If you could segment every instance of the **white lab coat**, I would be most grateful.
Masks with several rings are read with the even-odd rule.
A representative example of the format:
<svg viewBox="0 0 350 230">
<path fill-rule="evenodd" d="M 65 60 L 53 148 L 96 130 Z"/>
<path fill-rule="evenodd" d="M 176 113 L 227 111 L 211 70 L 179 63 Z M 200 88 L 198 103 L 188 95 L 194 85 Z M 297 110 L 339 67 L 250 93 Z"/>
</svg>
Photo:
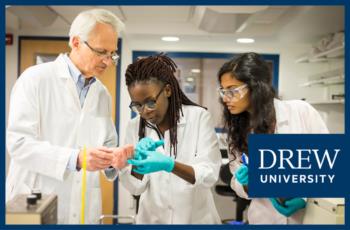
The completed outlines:
<svg viewBox="0 0 350 230">
<path fill-rule="evenodd" d="M 276 115 L 276 128 L 275 133 L 284 134 L 301 134 L 310 133 L 317 134 L 328 133 L 328 129 L 317 111 L 309 104 L 303 101 L 298 100 L 282 101 L 275 98 L 274 104 Z M 252 198 L 248 211 L 248 220 L 250 224 L 301 224 L 304 213 L 304 209 L 297 212 L 288 218 L 279 213 L 272 205 L 269 199 L 265 198 Z M 250 199 L 247 193 L 243 190 L 243 186 L 235 179 L 235 172 L 241 165 L 239 156 L 237 155 L 236 160 L 230 163 L 230 168 L 233 175 L 231 182 L 231 187 L 237 194 L 239 196 L 243 198 Z M 234 157 L 230 154 L 229 154 L 230 161 Z"/>
<path fill-rule="evenodd" d="M 11 159 L 9 171 L 6 183 L 6 202 L 18 194 L 29 194 L 33 188 L 39 188 L 43 194 L 58 194 L 58 223 L 75 224 L 80 223 L 81 188 L 82 170 L 78 172 L 71 172 L 66 169 L 71 154 L 76 150 L 83 147 L 116 146 L 117 140 L 116 131 L 111 116 L 111 98 L 107 90 L 99 80 L 92 84 L 87 95 L 83 108 L 81 107 L 75 83 L 70 75 L 68 68 L 61 54 L 55 61 L 34 66 L 27 69 L 20 77 L 12 90 L 7 135 L 7 146 Z M 87 172 L 87 185 L 85 219 L 85 223 L 97 223 L 101 212 L 101 197 L 99 175 L 99 171 L 95 172 Z"/>
<path fill-rule="evenodd" d="M 211 188 L 217 180 L 221 163 L 221 157 L 216 136 L 210 114 L 203 108 L 196 106 L 182 106 L 184 115 L 181 118 L 177 127 L 177 134 L 178 140 L 176 161 L 192 166 L 195 173 L 195 184 L 193 185 L 187 182 L 174 174 L 163 171 L 144 175 L 142 182 L 130 174 L 131 165 L 120 171 L 119 178 L 123 185 L 134 195 L 141 195 L 138 214 L 136 220 L 137 224 L 216 224 L 221 223 L 211 192 Z M 129 122 L 126 136 L 124 144 L 130 143 L 135 145 L 138 141 L 138 130 L 140 117 L 138 116 Z M 169 131 L 165 131 L 165 149 L 160 147 L 156 150 L 169 156 L 170 148 L 170 140 Z M 160 140 L 155 130 L 146 127 L 146 136 L 150 137 L 155 140 Z"/>
</svg>

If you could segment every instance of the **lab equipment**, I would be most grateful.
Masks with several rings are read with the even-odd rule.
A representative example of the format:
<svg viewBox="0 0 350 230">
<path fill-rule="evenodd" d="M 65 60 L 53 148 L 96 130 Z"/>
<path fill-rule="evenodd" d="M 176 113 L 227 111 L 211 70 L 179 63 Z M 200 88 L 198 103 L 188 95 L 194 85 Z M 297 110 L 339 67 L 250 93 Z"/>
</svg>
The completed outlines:
<svg viewBox="0 0 350 230">
<path fill-rule="evenodd" d="M 344 218 L 345 206 L 345 198 L 308 198 L 307 204 L 305 210 L 305 214 L 303 220 L 303 224 L 344 224 L 345 222 Z"/>
<path fill-rule="evenodd" d="M 242 155 L 242 160 L 243 164 L 247 166 L 248 164 L 248 158 L 244 152 Z"/>
<path fill-rule="evenodd" d="M 6 204 L 6 224 L 57 224 L 57 195 L 43 195 L 42 196 L 40 192 L 40 197 L 36 194 L 18 194 L 11 200 Z"/>
<path fill-rule="evenodd" d="M 131 215 L 101 215 L 99 221 L 100 224 L 104 224 L 104 220 L 110 218 L 114 220 L 115 219 L 117 219 L 119 223 L 119 220 L 126 220 L 130 220 L 129 222 L 133 224 L 135 224 L 136 223 L 135 218 L 135 216 Z"/>
<path fill-rule="evenodd" d="M 146 159 L 142 160 L 128 160 L 128 163 L 136 166 L 138 167 L 133 169 L 133 172 L 134 171 L 141 174 L 146 174 L 150 173 L 165 170 L 163 171 L 171 172 L 173 169 L 175 164 L 174 159 L 161 153 L 154 151 L 143 151 L 143 153 L 146 157 Z"/>
<path fill-rule="evenodd" d="M 285 216 L 288 217 L 292 215 L 299 210 L 305 207 L 306 205 L 306 203 L 304 199 L 300 198 L 293 198 L 289 200 L 285 201 L 283 205 L 279 203 L 279 201 L 275 198 L 270 198 L 270 200 L 275 209 L 280 213 Z"/>
</svg>

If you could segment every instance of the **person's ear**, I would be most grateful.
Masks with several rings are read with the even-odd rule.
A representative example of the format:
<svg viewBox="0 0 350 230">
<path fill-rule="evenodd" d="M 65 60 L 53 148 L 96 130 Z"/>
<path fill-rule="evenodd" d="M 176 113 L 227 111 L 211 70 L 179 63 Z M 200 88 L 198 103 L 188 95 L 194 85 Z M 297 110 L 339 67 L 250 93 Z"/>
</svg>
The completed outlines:
<svg viewBox="0 0 350 230">
<path fill-rule="evenodd" d="M 72 43 L 70 44 L 72 44 L 72 48 L 76 48 L 75 49 L 79 48 L 80 44 L 80 38 L 78 36 L 74 36 L 72 39 Z"/>
<path fill-rule="evenodd" d="M 172 90 L 170 84 L 167 84 L 165 87 L 165 94 L 168 98 L 169 97 L 172 95 Z"/>
</svg>

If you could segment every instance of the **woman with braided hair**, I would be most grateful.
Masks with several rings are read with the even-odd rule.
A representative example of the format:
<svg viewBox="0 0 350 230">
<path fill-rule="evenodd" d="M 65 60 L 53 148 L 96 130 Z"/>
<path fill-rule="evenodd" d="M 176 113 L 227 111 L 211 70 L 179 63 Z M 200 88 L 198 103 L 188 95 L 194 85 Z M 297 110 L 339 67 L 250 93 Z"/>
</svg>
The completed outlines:
<svg viewBox="0 0 350 230">
<path fill-rule="evenodd" d="M 130 108 L 139 115 L 128 123 L 125 143 L 136 145 L 136 151 L 133 159 L 128 161 L 129 165 L 120 170 L 119 177 L 123 185 L 134 195 L 141 195 L 136 223 L 143 224 L 216 224 L 221 223 L 213 199 L 211 188 L 217 180 L 221 163 L 221 157 L 212 121 L 208 111 L 187 98 L 180 88 L 174 74 L 177 67 L 173 60 L 163 54 L 159 54 L 138 60 L 134 63 L 129 65 L 126 71 L 126 83 L 131 99 Z"/>
</svg>

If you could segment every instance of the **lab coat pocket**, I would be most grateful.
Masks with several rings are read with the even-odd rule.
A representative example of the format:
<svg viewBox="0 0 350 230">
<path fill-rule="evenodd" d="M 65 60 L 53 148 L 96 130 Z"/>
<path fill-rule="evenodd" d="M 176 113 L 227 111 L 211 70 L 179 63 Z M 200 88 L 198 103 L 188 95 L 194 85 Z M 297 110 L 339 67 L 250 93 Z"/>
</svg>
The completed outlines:
<svg viewBox="0 0 350 230">
<path fill-rule="evenodd" d="M 178 194 L 176 195 L 183 198 L 178 200 L 177 199 L 178 205 L 182 205 L 186 206 L 190 204 L 192 204 L 194 197 L 195 193 L 195 189 L 192 184 L 179 177 L 175 176 L 173 177 L 172 178 L 172 185 L 171 185 L 175 192 L 174 194 Z"/>
</svg>

